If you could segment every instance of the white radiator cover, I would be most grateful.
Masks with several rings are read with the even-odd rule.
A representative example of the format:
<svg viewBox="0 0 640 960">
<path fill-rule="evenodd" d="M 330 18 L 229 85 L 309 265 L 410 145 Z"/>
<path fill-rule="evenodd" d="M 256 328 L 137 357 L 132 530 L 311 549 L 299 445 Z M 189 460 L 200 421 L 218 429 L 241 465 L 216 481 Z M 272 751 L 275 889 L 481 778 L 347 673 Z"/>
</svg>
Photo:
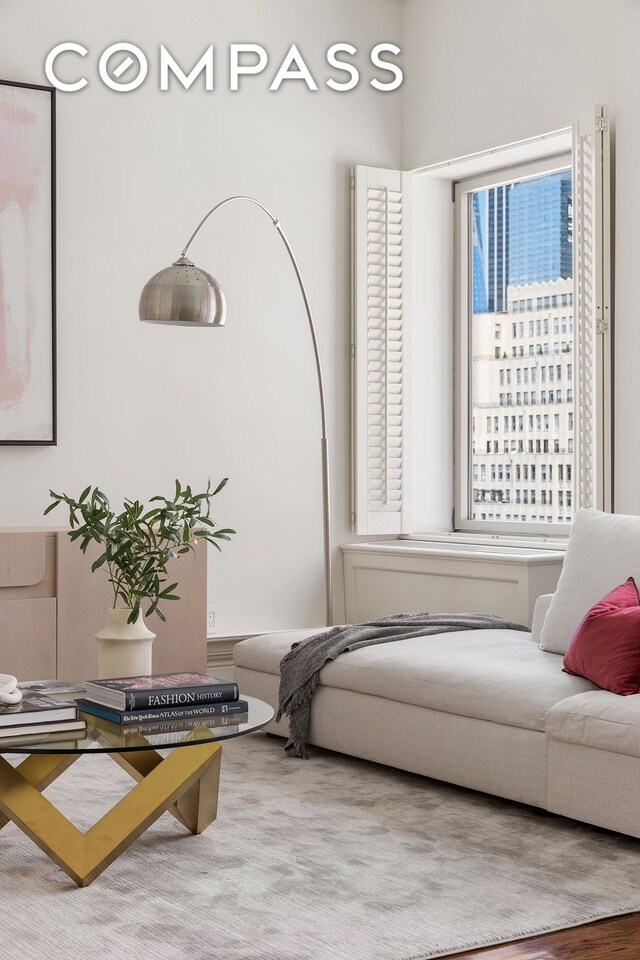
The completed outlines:
<svg viewBox="0 0 640 960">
<path fill-rule="evenodd" d="M 556 549 L 503 546 L 476 543 L 400 541 L 342 544 L 347 622 L 360 622 L 399 612 L 478 612 L 495 614 L 527 625 L 531 625 L 535 601 L 540 594 L 554 593 L 565 553 Z"/>
</svg>

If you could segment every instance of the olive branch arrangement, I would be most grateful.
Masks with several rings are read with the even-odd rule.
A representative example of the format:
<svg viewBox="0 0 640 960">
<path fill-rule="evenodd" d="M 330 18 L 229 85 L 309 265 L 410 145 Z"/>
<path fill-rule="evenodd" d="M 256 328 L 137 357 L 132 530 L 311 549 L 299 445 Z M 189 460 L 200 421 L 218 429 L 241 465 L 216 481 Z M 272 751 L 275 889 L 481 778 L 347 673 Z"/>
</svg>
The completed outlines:
<svg viewBox="0 0 640 960">
<path fill-rule="evenodd" d="M 236 531 L 229 528 L 218 528 L 210 516 L 211 501 L 228 483 L 225 477 L 212 492 L 210 480 L 204 493 L 193 493 L 190 486 L 183 487 L 177 479 L 173 499 L 155 495 L 148 503 L 158 505 L 147 508 L 139 501 L 124 500 L 124 510 L 117 515 L 111 508 L 108 498 L 98 487 L 87 486 L 78 499 L 49 490 L 52 501 L 43 513 L 48 514 L 63 503 L 68 507 L 70 527 L 69 536 L 72 541 L 78 541 L 83 554 L 92 542 L 99 543 L 104 550 L 91 566 L 93 572 L 106 566 L 114 594 L 114 609 L 120 599 L 131 611 L 127 623 L 137 621 L 143 601 L 150 603 L 145 615 L 156 614 L 162 621 L 166 619 L 159 606 L 160 601 L 180 599 L 174 592 L 178 582 L 168 584 L 167 566 L 171 558 L 194 551 L 198 541 L 203 540 L 221 550 L 219 541 L 229 541 Z"/>
</svg>

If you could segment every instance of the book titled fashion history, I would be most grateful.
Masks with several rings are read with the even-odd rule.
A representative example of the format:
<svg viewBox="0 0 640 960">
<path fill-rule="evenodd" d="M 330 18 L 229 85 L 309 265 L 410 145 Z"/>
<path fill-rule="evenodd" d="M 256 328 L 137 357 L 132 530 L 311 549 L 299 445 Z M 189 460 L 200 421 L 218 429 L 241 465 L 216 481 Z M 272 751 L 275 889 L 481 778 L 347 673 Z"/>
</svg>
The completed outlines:
<svg viewBox="0 0 640 960">
<path fill-rule="evenodd" d="M 204 704 L 192 706 L 120 711 L 105 706 L 85 699 L 77 699 L 77 706 L 81 712 L 88 713 L 119 724 L 137 724 L 149 722 L 171 721 L 201 718 L 203 723 L 207 723 L 207 718 L 221 717 L 248 713 L 248 701 L 242 700 Z"/>
<path fill-rule="evenodd" d="M 123 711 L 194 706 L 211 703 L 236 701 L 239 696 L 238 684 L 213 677 L 197 672 L 184 672 L 90 681 L 86 685 L 85 699 L 108 707 L 114 710 Z"/>
</svg>

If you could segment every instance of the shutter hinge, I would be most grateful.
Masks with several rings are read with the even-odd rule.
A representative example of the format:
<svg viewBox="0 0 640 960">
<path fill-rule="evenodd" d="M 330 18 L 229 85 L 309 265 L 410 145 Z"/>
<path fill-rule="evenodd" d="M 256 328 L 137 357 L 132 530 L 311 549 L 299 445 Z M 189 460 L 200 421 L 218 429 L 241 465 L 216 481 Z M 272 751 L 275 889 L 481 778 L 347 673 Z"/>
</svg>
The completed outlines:
<svg viewBox="0 0 640 960">
<path fill-rule="evenodd" d="M 352 511 L 351 516 L 351 524 L 353 531 L 356 528 L 357 516 L 355 511 Z"/>
<path fill-rule="evenodd" d="M 356 178 L 355 174 L 351 174 L 350 180 L 351 184 L 351 189 L 355 191 L 356 185 Z"/>
<path fill-rule="evenodd" d="M 596 320 L 596 335 L 604 335 L 608 333 L 609 327 L 608 321 L 604 320 Z"/>
<path fill-rule="evenodd" d="M 351 346 L 351 357 L 355 359 L 356 355 L 356 347 L 355 343 L 352 343 Z"/>
<path fill-rule="evenodd" d="M 608 118 L 605 116 L 598 116 L 595 120 L 595 130 L 599 133 L 608 131 Z"/>
</svg>

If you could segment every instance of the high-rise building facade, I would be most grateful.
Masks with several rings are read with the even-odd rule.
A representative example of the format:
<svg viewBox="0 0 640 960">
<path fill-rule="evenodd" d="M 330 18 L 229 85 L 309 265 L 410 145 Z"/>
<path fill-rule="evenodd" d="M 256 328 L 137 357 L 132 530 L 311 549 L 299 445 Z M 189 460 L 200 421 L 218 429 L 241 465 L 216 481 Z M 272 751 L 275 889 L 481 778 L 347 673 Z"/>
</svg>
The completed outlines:
<svg viewBox="0 0 640 960">
<path fill-rule="evenodd" d="M 473 313 L 507 311 L 507 287 L 532 283 L 542 283 L 572 276 L 572 175 L 570 169 L 546 175 L 473 192 L 472 201 L 473 263 Z"/>
<path fill-rule="evenodd" d="M 473 277 L 472 304 L 474 313 L 483 313 L 489 310 L 487 286 L 488 277 L 486 232 L 487 228 L 486 208 L 487 202 L 486 192 L 474 192 L 472 199 L 472 263 Z"/>
<path fill-rule="evenodd" d="M 471 471 L 471 518 L 475 520 L 564 524 L 571 522 L 574 504 L 574 330 L 573 285 L 571 278 L 508 288 L 507 311 L 502 313 L 480 313 L 473 317 L 473 391 Z"/>
<path fill-rule="evenodd" d="M 523 180 L 510 185 L 508 210 L 509 224 L 508 283 L 513 286 L 534 283 L 541 283 L 573 276 L 572 261 L 573 256 L 572 233 L 572 175 L 570 169 L 527 180 Z"/>
<path fill-rule="evenodd" d="M 510 235 L 510 214 L 509 209 L 510 185 L 494 187 L 488 191 L 488 284 L 488 310 L 492 312 L 501 312 L 507 310 L 507 287 L 509 283 Z"/>
</svg>

